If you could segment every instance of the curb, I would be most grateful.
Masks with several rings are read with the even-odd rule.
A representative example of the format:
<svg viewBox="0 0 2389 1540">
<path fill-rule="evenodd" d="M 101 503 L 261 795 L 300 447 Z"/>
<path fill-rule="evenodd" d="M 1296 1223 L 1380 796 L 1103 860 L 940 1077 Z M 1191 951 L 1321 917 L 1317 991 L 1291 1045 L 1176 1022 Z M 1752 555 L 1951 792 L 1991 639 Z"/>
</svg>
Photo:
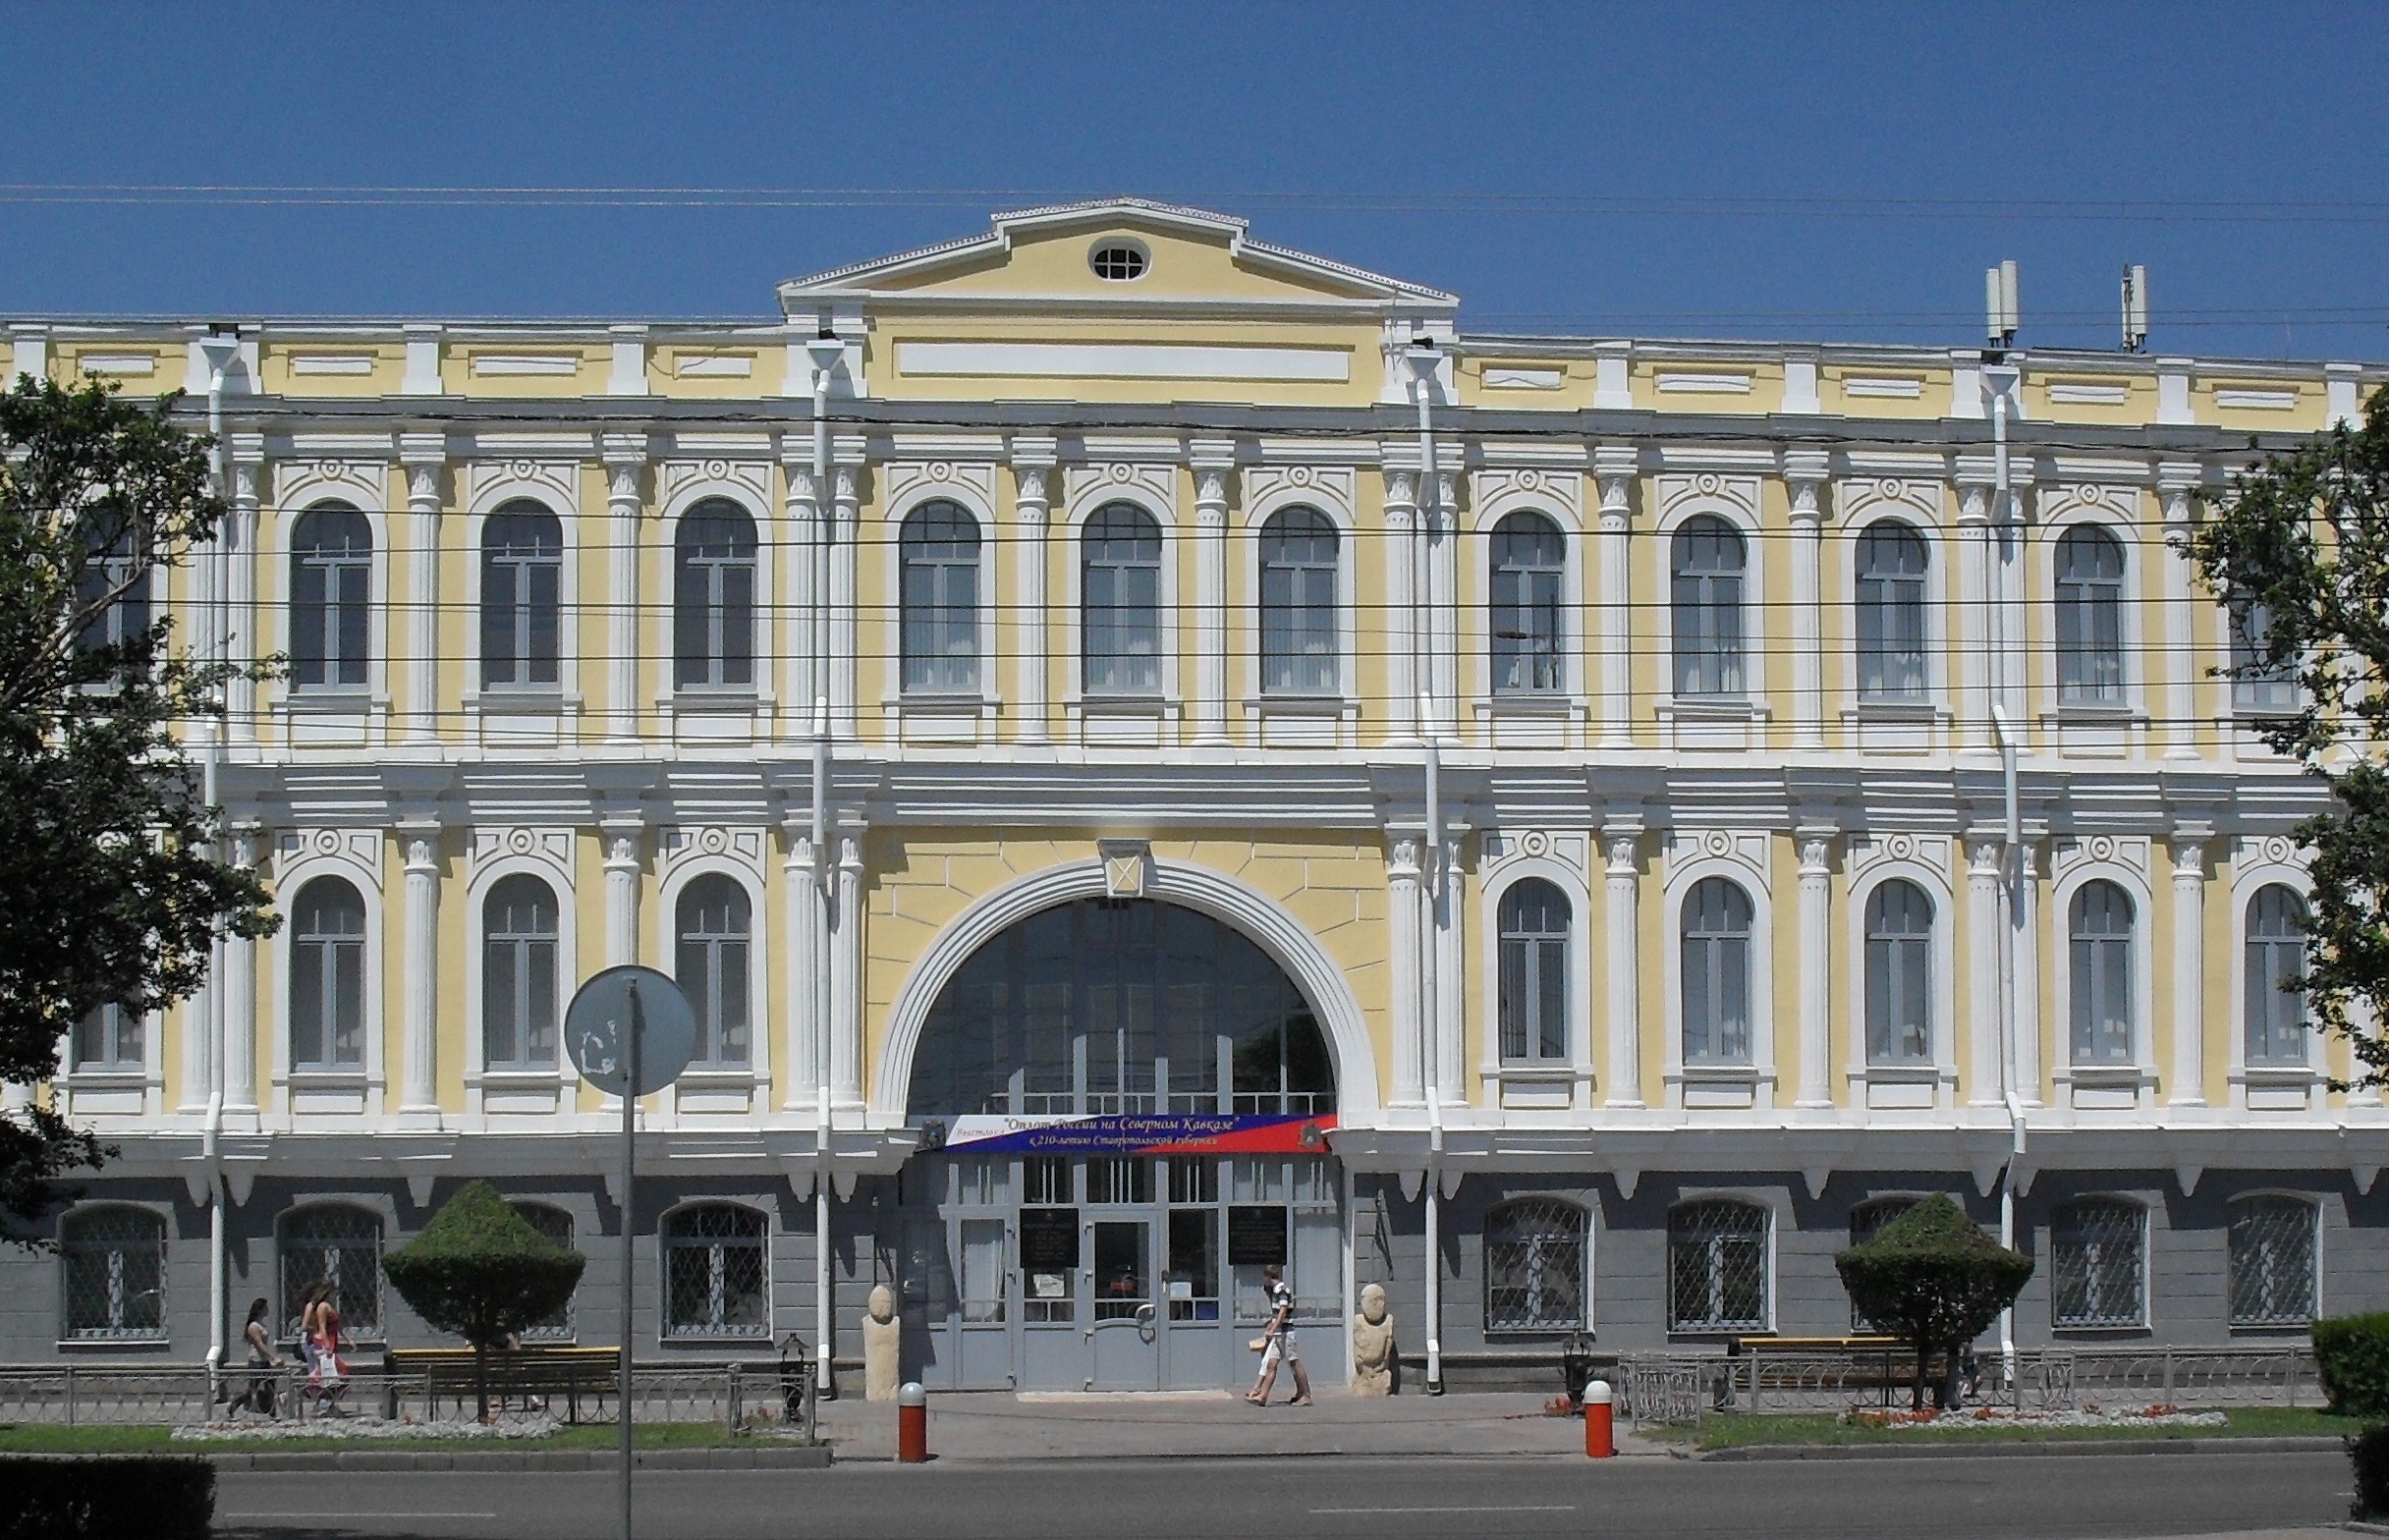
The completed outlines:
<svg viewBox="0 0 2389 1540">
<path fill-rule="evenodd" d="M 1871 1445 L 1757 1445 L 1710 1452 L 1693 1457 L 1703 1462 L 1755 1462 L 1825 1459 L 2020 1458 L 2230 1454 L 2341 1453 L 2345 1446 L 2338 1437 L 2287 1436 L 2249 1437 L 2190 1437 L 2135 1439 L 2091 1439 L 2024 1443 Z"/>
<path fill-rule="evenodd" d="M 281 1472 L 339 1470 L 353 1471 L 548 1472 L 618 1470 L 618 1455 L 612 1451 L 476 1452 L 357 1450 L 284 1453 L 199 1453 L 219 1471 Z M 658 1470 L 819 1469 L 832 1465 L 832 1449 L 825 1445 L 811 1448 L 660 1450 L 640 1452 L 635 1457 L 636 1468 Z"/>
</svg>

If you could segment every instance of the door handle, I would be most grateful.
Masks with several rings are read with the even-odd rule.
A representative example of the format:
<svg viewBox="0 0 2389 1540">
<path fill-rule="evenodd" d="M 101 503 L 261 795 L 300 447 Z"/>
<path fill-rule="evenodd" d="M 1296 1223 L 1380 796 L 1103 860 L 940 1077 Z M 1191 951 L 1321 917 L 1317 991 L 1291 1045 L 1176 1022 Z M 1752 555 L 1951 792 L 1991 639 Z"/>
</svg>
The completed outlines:
<svg viewBox="0 0 2389 1540">
<path fill-rule="evenodd" d="M 1157 1336 L 1155 1304 L 1148 1302 L 1139 1306 L 1135 1313 L 1135 1320 L 1140 1340 L 1148 1344 L 1154 1342 Z"/>
</svg>

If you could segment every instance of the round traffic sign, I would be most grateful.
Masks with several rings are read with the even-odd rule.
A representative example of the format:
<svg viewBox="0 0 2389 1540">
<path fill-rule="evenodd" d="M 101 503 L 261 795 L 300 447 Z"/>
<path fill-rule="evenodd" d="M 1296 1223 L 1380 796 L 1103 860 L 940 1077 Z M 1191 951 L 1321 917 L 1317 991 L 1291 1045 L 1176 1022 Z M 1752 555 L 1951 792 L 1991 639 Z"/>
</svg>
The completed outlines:
<svg viewBox="0 0 2389 1540">
<path fill-rule="evenodd" d="M 583 1078 L 603 1092 L 620 1096 L 629 1084 L 634 1046 L 637 1066 L 636 1094 L 647 1094 L 672 1083 L 685 1071 L 694 1048 L 695 1026 L 693 1008 L 675 980 L 650 967 L 626 963 L 593 974 L 578 990 L 565 1014 L 564 1030 L 571 1059 Z"/>
</svg>

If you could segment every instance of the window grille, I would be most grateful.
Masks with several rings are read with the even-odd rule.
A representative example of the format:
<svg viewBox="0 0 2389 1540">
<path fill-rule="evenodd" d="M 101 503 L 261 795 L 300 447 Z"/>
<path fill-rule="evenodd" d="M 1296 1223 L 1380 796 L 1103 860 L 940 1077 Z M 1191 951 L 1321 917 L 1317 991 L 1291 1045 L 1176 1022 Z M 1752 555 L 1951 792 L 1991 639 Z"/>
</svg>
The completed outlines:
<svg viewBox="0 0 2389 1540">
<path fill-rule="evenodd" d="M 1913 883 L 1896 879 L 1876 886 L 1865 908 L 1865 1019 L 1868 1063 L 1877 1066 L 1923 1066 L 1933 1059 L 1931 981 L 1932 907 L 1929 898 Z"/>
<path fill-rule="evenodd" d="M 750 952 L 752 908 L 745 889 L 731 877 L 715 873 L 698 877 L 686 888 L 678 901 L 678 982 L 690 1000 L 695 1019 L 695 1040 L 693 1063 L 711 1068 L 744 1068 L 751 1062 Z"/>
<path fill-rule="evenodd" d="M 574 1220 L 568 1211 L 544 1203 L 516 1203 L 513 1210 L 552 1244 L 567 1250 L 574 1249 Z M 571 1342 L 575 1335 L 575 1299 L 569 1298 L 555 1312 L 526 1326 L 519 1335 L 522 1342 Z"/>
<path fill-rule="evenodd" d="M 929 692 L 969 692 L 979 688 L 978 634 L 978 595 L 980 533 L 976 521 L 957 503 L 939 499 L 915 508 L 904 520 L 899 536 L 902 672 L 904 690 Z"/>
<path fill-rule="evenodd" d="M 2245 950 L 2245 1001 L 2246 1062 L 2252 1067 L 2304 1067 L 2307 1062 L 2307 1015 L 2303 992 L 2283 986 L 2304 976 L 2306 963 L 2305 900 L 2293 890 L 2278 883 L 2260 889 L 2249 906 Z"/>
<path fill-rule="evenodd" d="M 1726 878 L 1710 877 L 1697 882 L 1684 904 L 1682 937 L 1681 983 L 1685 1064 L 1706 1066 L 1742 1066 L 1750 1063 L 1750 958 L 1752 908 L 1745 892 Z"/>
<path fill-rule="evenodd" d="M 1769 1326 L 1768 1215 L 1762 1207 L 1729 1200 L 1710 1200 L 1681 1206 L 1670 1215 L 1670 1330 L 1677 1332 L 1764 1331 Z"/>
<path fill-rule="evenodd" d="M 2056 630 L 2059 699 L 2061 705 L 2118 705 L 2124 702 L 2124 658 L 2122 629 L 2124 551 L 2115 537 L 2100 527 L 2084 525 L 2071 529 L 2057 542 Z"/>
<path fill-rule="evenodd" d="M 111 1205 L 70 1214 L 60 1224 L 64 1338 L 73 1341 L 150 1341 L 164 1338 L 163 1284 L 166 1238 L 164 1219 L 148 1210 Z"/>
<path fill-rule="evenodd" d="M 366 918 L 362 900 L 353 886 L 341 878 L 325 876 L 306 883 L 294 904 L 290 947 L 292 1068 L 303 1071 L 355 1071 L 362 1067 L 365 1000 L 363 973 Z"/>
<path fill-rule="evenodd" d="M 558 1063 L 558 965 L 559 908 L 553 892 L 543 880 L 526 873 L 505 877 L 491 889 L 484 908 L 483 1015 L 485 1064 L 492 1069 L 553 1069 Z"/>
<path fill-rule="evenodd" d="M 2300 1327 L 2310 1323 L 2318 1312 L 2316 1253 L 2318 1208 L 2307 1202 L 2283 1195 L 2248 1198 L 2232 1206 L 2228 1228 L 2230 1324 L 2235 1327 Z"/>
<path fill-rule="evenodd" d="M 2136 1328 L 2145 1324 L 2145 1211 L 2138 1205 L 2119 1199 L 2093 1198 L 2069 1203 L 2057 1209 L 2051 1224 L 2052 1323 L 2058 1328 Z"/>
<path fill-rule="evenodd" d="M 1917 1204 L 1918 1198 L 1907 1195 L 1894 1195 L 1866 1200 L 1853 1208 L 1850 1223 L 1850 1245 L 1857 1246 L 1874 1238 L 1887 1226 Z M 1881 1333 L 1884 1329 L 1867 1318 L 1853 1300 L 1851 1308 L 1852 1333 L 1861 1335 Z"/>
<path fill-rule="evenodd" d="M 1144 274 L 1149 264 L 1147 253 L 1139 246 L 1123 242 L 1107 242 L 1094 247 L 1089 255 L 1090 268 L 1100 279 L 1116 282 L 1134 281 Z"/>
<path fill-rule="evenodd" d="M 383 1236 L 381 1219 L 368 1211 L 348 1207 L 309 1208 L 284 1217 L 279 1243 L 285 1337 L 297 1338 L 305 1295 L 321 1281 L 334 1284 L 333 1301 L 346 1331 L 360 1337 L 378 1337 L 382 1328 L 381 1259 Z"/>
<path fill-rule="evenodd" d="M 675 682 L 678 688 L 749 688 L 754 686 L 754 629 L 758 578 L 757 537 L 753 520 L 743 508 L 723 498 L 703 500 L 683 517 L 677 529 L 674 606 Z"/>
<path fill-rule="evenodd" d="M 1536 513 L 1520 512 L 1507 515 L 1495 527 L 1491 542 L 1490 624 L 1493 691 L 1497 694 L 1550 693 L 1565 690 L 1564 588 L 1565 547 L 1561 532 L 1551 521 Z"/>
<path fill-rule="evenodd" d="M 1576 1205 L 1555 1199 L 1527 1199 L 1500 1205 L 1488 1216 L 1485 1235 L 1485 1329 L 1488 1333 L 1577 1331 L 1588 1326 L 1586 1214 Z"/>
<path fill-rule="evenodd" d="M 2131 899 L 2112 882 L 2092 881 L 2079 890 L 2072 901 L 2070 919 L 2072 1049 L 2074 1064 L 2092 1066 L 2120 1066 L 2132 1064 L 2135 1050 L 2133 978 L 2134 908 Z"/>
<path fill-rule="evenodd" d="M 1158 694 L 1162 688 L 1160 608 L 1162 543 L 1160 527 L 1150 515 L 1131 504 L 1115 503 L 1100 508 L 1085 523 L 1083 541 L 1083 668 L 1084 691 L 1105 694 Z"/>
<path fill-rule="evenodd" d="M 665 1239 L 667 1314 L 666 1336 L 681 1338 L 767 1338 L 769 1334 L 768 1274 L 765 1249 L 766 1224 L 761 1213 L 728 1204 L 711 1204 L 681 1211 L 670 1219 Z"/>
<path fill-rule="evenodd" d="M 1315 510 L 1294 507 L 1271 517 L 1260 535 L 1260 686 L 1266 693 L 1332 694 L 1340 688 L 1337 591 L 1340 538 L 1332 522 Z"/>
<path fill-rule="evenodd" d="M 1672 547 L 1672 609 L 1674 635 L 1675 693 L 1680 696 L 1739 696 L 1745 693 L 1743 597 L 1748 553 L 1741 533 L 1723 520 L 1706 516 L 1688 521 L 1675 534 Z"/>
<path fill-rule="evenodd" d="M 344 504 L 326 504 L 306 510 L 297 521 L 292 537 L 290 677 L 294 688 L 357 688 L 368 684 L 369 611 L 373 544 L 370 524 L 361 513 Z"/>
<path fill-rule="evenodd" d="M 1887 520 L 1871 526 L 1859 538 L 1857 554 L 1857 605 L 1859 686 L 1861 699 L 1915 702 L 1926 698 L 1926 578 L 1930 557 L 1924 540 L 1907 524 Z"/>
<path fill-rule="evenodd" d="M 1568 951 L 1571 911 L 1567 897 L 1548 881 L 1530 878 L 1514 884 L 1503 894 L 1499 910 L 1498 1007 L 1501 1056 L 1507 1063 L 1563 1062 L 1568 1058 Z"/>
</svg>

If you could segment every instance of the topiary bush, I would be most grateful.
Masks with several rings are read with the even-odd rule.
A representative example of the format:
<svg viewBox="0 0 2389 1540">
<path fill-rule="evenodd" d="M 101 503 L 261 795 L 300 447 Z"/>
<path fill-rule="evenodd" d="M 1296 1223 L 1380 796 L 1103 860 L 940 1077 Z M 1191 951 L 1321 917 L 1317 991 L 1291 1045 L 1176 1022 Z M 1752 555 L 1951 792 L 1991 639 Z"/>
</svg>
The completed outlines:
<svg viewBox="0 0 2389 1540">
<path fill-rule="evenodd" d="M 15 1540 L 104 1540 L 139 1535 L 144 1540 L 208 1540 L 215 1500 L 215 1471 L 208 1459 L 193 1457 L 116 1457 L 74 1458 L 0 1456 L 0 1534 Z"/>
<path fill-rule="evenodd" d="M 487 1182 L 471 1182 L 446 1203 L 417 1238 L 385 1256 L 384 1269 L 402 1297 L 430 1326 L 462 1336 L 474 1348 L 477 1412 L 482 1421 L 489 1417 L 488 1354 L 528 1327 L 557 1312 L 569 1301 L 585 1266 L 585 1258 L 547 1239 L 509 1206 Z"/>
<path fill-rule="evenodd" d="M 2389 1421 L 2389 1312 L 2317 1320 L 2310 1331 L 2322 1386 L 2331 1413 L 2372 1421 Z"/>
<path fill-rule="evenodd" d="M 1834 1260 L 1851 1298 L 1863 1318 L 1914 1346 L 1916 1356 L 1911 1407 L 1921 1409 L 1927 1361 L 1934 1349 L 1946 1350 L 1951 1373 L 1936 1390 L 1936 1404 L 1951 1404 L 1959 1353 L 2010 1306 L 2034 1270 L 2032 1261 L 1991 1239 L 1948 1194 L 1936 1194 L 1915 1205 L 1864 1243 L 1841 1251 Z"/>
</svg>

